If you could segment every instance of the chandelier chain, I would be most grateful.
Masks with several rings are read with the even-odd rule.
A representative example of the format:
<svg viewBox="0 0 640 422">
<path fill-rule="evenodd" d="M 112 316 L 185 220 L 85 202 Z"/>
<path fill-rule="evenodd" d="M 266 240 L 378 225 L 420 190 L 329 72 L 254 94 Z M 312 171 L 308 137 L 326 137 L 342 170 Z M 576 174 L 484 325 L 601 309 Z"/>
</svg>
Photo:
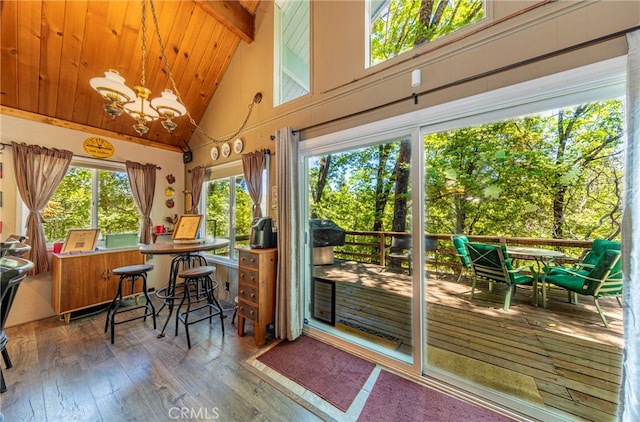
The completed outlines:
<svg viewBox="0 0 640 422">
<path fill-rule="evenodd" d="M 186 113 L 190 122 L 198 131 L 201 134 L 210 141 L 216 144 L 223 143 L 235 138 L 245 127 L 251 115 L 253 108 L 253 106 L 261 101 L 262 97 L 261 93 L 257 93 L 254 97 L 252 102 L 248 107 L 248 112 L 240 128 L 234 133 L 227 137 L 219 139 L 214 138 L 207 134 L 196 122 L 187 109 Z M 177 99 L 183 104 L 184 103 L 179 92 L 168 61 L 160 33 L 159 26 L 153 0 L 149 0 L 151 12 L 161 52 L 162 58 L 165 64 L 165 69 L 168 75 Z M 146 55 L 145 46 L 145 5 L 146 0 L 143 0 L 143 16 L 142 21 L 143 35 L 143 54 Z M 143 79 L 144 77 L 144 57 L 143 59 Z"/>
<path fill-rule="evenodd" d="M 141 20 L 142 28 L 142 45 L 141 49 L 142 59 L 141 84 L 141 86 L 146 87 L 146 80 L 145 76 L 146 72 L 146 58 L 147 54 L 146 47 L 146 0 L 142 0 L 142 16 Z"/>
</svg>

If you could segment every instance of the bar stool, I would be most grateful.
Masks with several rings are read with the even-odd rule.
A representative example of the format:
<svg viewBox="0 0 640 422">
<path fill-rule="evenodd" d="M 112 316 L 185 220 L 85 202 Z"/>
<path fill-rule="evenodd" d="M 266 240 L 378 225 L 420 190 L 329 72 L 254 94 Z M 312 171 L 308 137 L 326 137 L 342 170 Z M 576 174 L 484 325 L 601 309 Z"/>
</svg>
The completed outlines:
<svg viewBox="0 0 640 422">
<path fill-rule="evenodd" d="M 188 347 L 190 350 L 191 346 L 189 331 L 189 325 L 208 319 L 210 324 L 214 316 L 220 316 L 222 332 L 224 335 L 224 318 L 223 309 L 215 296 L 214 291 L 218 286 L 218 282 L 213 280 L 212 276 L 216 271 L 216 267 L 212 266 L 199 266 L 182 271 L 177 275 L 184 280 L 183 286 L 183 296 L 177 310 L 175 335 L 178 336 L 178 325 L 181 321 L 185 326 Z M 189 320 L 190 314 L 206 308 L 210 311 L 206 314 L 197 316 L 195 320 Z M 206 301 L 206 303 L 192 308 L 191 305 Z M 180 310 L 186 301 L 186 309 L 183 313 Z"/>
<path fill-rule="evenodd" d="M 120 276 L 117 292 L 114 298 L 107 309 L 107 315 L 105 325 L 105 334 L 111 326 L 111 344 L 114 344 L 115 325 L 143 318 L 145 322 L 147 316 L 151 316 L 153 320 L 153 326 L 156 330 L 155 308 L 147 292 L 147 272 L 153 270 L 153 265 L 143 264 L 134 265 L 119 267 L 112 270 L 112 274 Z M 142 291 L 147 302 L 143 305 L 120 309 L 123 299 L 123 285 L 126 280 L 130 281 L 131 285 L 131 294 L 135 293 L 135 284 L 137 279 L 142 279 Z M 127 312 L 143 308 L 146 309 L 142 315 L 137 315 L 121 321 L 116 321 L 116 314 Z"/>
</svg>

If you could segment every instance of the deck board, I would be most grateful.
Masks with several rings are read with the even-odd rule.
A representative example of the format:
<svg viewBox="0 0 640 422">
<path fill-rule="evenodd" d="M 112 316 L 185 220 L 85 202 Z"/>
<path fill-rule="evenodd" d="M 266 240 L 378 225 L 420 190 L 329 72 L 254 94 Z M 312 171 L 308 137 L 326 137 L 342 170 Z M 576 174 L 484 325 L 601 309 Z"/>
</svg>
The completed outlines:
<svg viewBox="0 0 640 422">
<path fill-rule="evenodd" d="M 556 288 L 548 289 L 548 308 L 532 306 L 532 288 L 528 286 L 518 287 L 508 312 L 503 310 L 505 288 L 497 284 L 490 293 L 487 283 L 478 282 L 473 300 L 470 299 L 470 280 L 464 276 L 459 284 L 453 274 L 429 272 L 426 280 L 427 344 L 533 377 L 546 408 L 576 420 L 614 421 L 616 414 L 620 381 L 623 341 L 622 312 L 614 298 L 601 299 L 600 303 L 611 325 L 609 329 L 604 327 L 592 301 L 587 297 L 580 297 L 580 304 L 568 304 L 566 291 Z M 376 265 L 337 260 L 332 266 L 314 266 L 314 277 L 336 284 L 336 321 L 345 320 L 402 340 L 402 348 L 410 352 L 412 343 L 411 330 L 412 279 L 408 274 L 389 271 Z M 316 297 L 319 306 L 325 306 L 331 298 L 327 295 Z"/>
</svg>

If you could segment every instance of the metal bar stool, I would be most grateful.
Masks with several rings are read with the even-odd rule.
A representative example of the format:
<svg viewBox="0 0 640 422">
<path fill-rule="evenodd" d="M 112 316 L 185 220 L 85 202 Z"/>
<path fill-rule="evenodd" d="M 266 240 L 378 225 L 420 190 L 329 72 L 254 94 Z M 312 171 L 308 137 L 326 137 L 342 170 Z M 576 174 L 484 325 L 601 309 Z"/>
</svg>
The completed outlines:
<svg viewBox="0 0 640 422">
<path fill-rule="evenodd" d="M 212 276 L 216 271 L 216 267 L 212 266 L 201 266 L 185 270 L 179 273 L 179 277 L 184 279 L 183 288 L 183 296 L 178 307 L 177 311 L 175 335 L 178 336 L 178 328 L 179 322 L 182 322 L 185 326 L 188 347 L 190 350 L 191 346 L 189 331 L 189 325 L 208 319 L 210 324 L 214 316 L 220 316 L 222 332 L 224 335 L 224 318 L 223 309 L 215 296 L 214 291 L 218 286 L 218 282 L 213 280 Z M 203 315 L 201 313 L 192 320 L 189 319 L 191 313 L 194 313 L 207 307 L 208 312 Z M 192 304 L 197 304 L 200 302 L 207 302 L 204 304 L 192 308 Z M 186 310 L 180 313 L 180 310 L 186 301 Z"/>
<path fill-rule="evenodd" d="M 153 326 L 156 330 L 156 318 L 155 309 L 147 290 L 147 272 L 153 270 L 153 265 L 143 264 L 119 267 L 112 270 L 112 274 L 120 276 L 117 293 L 107 309 L 107 315 L 105 325 L 105 334 L 111 326 L 111 344 L 114 344 L 115 325 L 139 319 L 146 321 L 147 316 L 151 316 L 153 320 Z M 135 294 L 135 284 L 138 279 L 142 279 L 142 291 L 146 300 L 145 304 L 138 306 L 119 309 L 124 299 L 123 292 L 123 285 L 126 280 L 130 281 L 131 287 L 131 295 Z M 116 321 L 116 314 L 127 312 L 143 308 L 145 310 L 143 314 L 134 316 L 124 320 Z"/>
</svg>

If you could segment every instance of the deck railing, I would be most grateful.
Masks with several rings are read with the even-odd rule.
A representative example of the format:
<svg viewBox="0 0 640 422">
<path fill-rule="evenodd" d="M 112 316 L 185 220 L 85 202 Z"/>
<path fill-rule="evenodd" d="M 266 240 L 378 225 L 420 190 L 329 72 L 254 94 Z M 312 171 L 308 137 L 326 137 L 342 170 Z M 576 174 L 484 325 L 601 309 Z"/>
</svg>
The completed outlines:
<svg viewBox="0 0 640 422">
<path fill-rule="evenodd" d="M 391 238 L 396 237 L 402 237 L 411 236 L 411 234 L 403 232 L 346 231 L 345 246 L 334 246 L 334 256 L 339 259 L 370 263 L 386 266 L 389 262 L 389 254 L 391 247 Z M 578 261 L 584 250 L 591 247 L 592 241 L 565 239 L 548 239 L 517 237 L 470 235 L 466 237 L 472 242 L 489 243 L 496 243 L 513 246 L 524 246 L 545 248 L 561 251 L 568 257 L 556 260 L 561 263 L 569 263 Z M 430 267 L 435 267 L 436 272 L 443 268 L 450 268 L 454 271 L 459 271 L 461 266 L 451 239 L 452 234 L 426 234 L 424 242 L 426 257 L 425 264 Z"/>
</svg>

